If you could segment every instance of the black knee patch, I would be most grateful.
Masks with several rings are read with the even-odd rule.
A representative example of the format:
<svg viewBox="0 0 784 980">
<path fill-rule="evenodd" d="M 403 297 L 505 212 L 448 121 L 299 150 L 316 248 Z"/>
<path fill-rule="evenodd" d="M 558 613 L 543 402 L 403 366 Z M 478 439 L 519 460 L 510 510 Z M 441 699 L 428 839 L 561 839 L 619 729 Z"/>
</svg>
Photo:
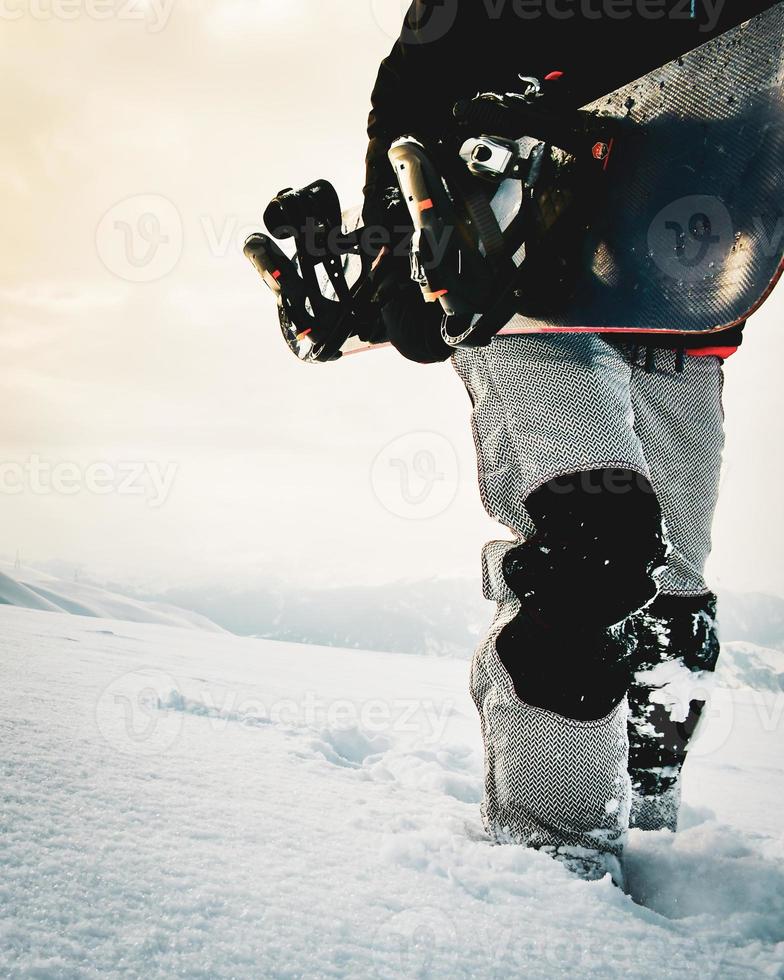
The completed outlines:
<svg viewBox="0 0 784 980">
<path fill-rule="evenodd" d="M 526 505 L 537 527 L 537 535 L 505 555 L 504 572 L 507 583 L 529 610 L 554 626 L 566 615 L 593 626 L 607 626 L 618 623 L 650 601 L 657 592 L 654 571 L 665 562 L 666 548 L 660 507 L 649 482 L 641 475 L 627 470 L 605 469 L 582 472 L 550 481 L 529 497 Z"/>
<path fill-rule="evenodd" d="M 603 469 L 575 474 L 549 482 L 529 497 L 526 505 L 538 528 L 535 537 L 505 554 L 503 576 L 522 604 L 519 614 L 499 635 L 497 649 L 521 699 L 575 719 L 593 719 L 605 716 L 624 695 L 631 682 L 635 636 L 624 621 L 656 596 L 655 570 L 664 563 L 667 548 L 658 501 L 647 479 L 629 470 Z"/>
<path fill-rule="evenodd" d="M 569 620 L 567 614 L 558 628 L 547 627 L 534 619 L 522 609 L 515 618 L 501 632 L 496 641 L 496 649 L 519 698 L 525 702 L 577 720 L 594 720 L 606 716 L 624 696 L 632 680 L 631 656 L 634 648 L 634 637 L 625 623 L 606 629 L 590 629 Z"/>
</svg>

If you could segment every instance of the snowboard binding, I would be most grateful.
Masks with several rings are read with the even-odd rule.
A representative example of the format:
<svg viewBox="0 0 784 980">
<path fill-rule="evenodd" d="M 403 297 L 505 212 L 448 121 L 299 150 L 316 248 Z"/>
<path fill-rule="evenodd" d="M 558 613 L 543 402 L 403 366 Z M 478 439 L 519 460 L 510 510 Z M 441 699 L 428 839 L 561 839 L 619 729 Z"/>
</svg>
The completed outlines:
<svg viewBox="0 0 784 980">
<path fill-rule="evenodd" d="M 485 345 L 517 311 L 521 294 L 533 305 L 535 296 L 563 296 L 569 250 L 561 241 L 545 250 L 544 243 L 578 196 L 572 186 L 579 156 L 606 170 L 609 154 L 599 157 L 593 147 L 612 145 L 602 142 L 579 112 L 567 118 L 543 112 L 534 105 L 542 93 L 542 82 L 521 75 L 524 87 L 522 94 L 482 95 L 455 107 L 455 138 L 427 147 L 414 136 L 406 136 L 394 142 L 388 153 L 413 226 L 410 250 L 411 279 L 420 287 L 424 302 L 440 302 L 444 314 L 440 334 L 449 347 Z M 300 190 L 286 189 L 278 193 L 265 210 L 264 222 L 269 234 L 255 233 L 246 240 L 244 252 L 276 297 L 281 328 L 286 343 L 300 361 L 325 362 L 387 341 L 381 310 L 389 281 L 406 277 L 387 249 L 375 255 L 364 246 L 358 213 L 342 215 L 338 195 L 330 183 L 321 179 Z M 292 243 L 290 256 L 273 239 Z M 537 270 L 524 285 L 529 266 Z"/>
<path fill-rule="evenodd" d="M 244 252 L 275 296 L 284 340 L 298 359 L 311 363 L 332 361 L 353 350 L 382 341 L 378 305 L 374 302 L 371 272 L 375 261 L 362 246 L 360 228 L 349 229 L 345 226 L 337 193 L 329 181 L 319 180 L 300 190 L 284 189 L 270 202 L 264 214 L 264 222 L 270 234 L 254 233 L 245 241 Z M 273 239 L 293 242 L 293 256 L 288 256 Z"/>
<path fill-rule="evenodd" d="M 443 147 L 427 148 L 416 137 L 407 136 L 394 142 L 388 154 L 414 226 L 411 250 L 412 279 L 420 285 L 425 302 L 439 301 L 444 311 L 442 338 L 451 347 L 486 345 L 518 311 L 538 312 L 568 295 L 570 279 L 575 270 L 588 207 L 597 205 L 615 141 L 608 124 L 587 113 L 555 114 L 543 112 L 534 103 L 542 88 L 537 79 L 523 78 L 528 86 L 525 94 L 483 94 L 454 108 L 461 140 L 458 153 L 446 153 Z"/>
</svg>

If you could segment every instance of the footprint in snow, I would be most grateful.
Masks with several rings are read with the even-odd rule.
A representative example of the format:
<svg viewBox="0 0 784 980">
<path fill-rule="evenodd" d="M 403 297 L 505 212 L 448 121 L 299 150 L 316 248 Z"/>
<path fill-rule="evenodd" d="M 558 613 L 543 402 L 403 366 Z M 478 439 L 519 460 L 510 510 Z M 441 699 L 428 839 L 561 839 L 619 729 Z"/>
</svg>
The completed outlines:
<svg viewBox="0 0 784 980">
<path fill-rule="evenodd" d="M 322 756 L 333 765 L 346 768 L 360 768 L 370 757 L 379 756 L 388 751 L 391 746 L 390 740 L 382 735 L 369 736 L 356 727 L 344 729 L 326 729 L 320 733 L 319 737 L 311 742 L 310 747 L 316 753 Z"/>
</svg>

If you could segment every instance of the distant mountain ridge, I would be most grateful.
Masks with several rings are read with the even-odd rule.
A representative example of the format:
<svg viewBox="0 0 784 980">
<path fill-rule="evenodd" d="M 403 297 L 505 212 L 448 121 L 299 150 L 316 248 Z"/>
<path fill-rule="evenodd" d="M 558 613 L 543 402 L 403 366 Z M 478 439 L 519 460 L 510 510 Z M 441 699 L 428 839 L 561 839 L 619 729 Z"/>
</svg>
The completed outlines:
<svg viewBox="0 0 784 980">
<path fill-rule="evenodd" d="M 69 612 L 75 615 L 177 626 L 321 646 L 468 659 L 492 617 L 492 605 L 481 597 L 477 583 L 467 579 L 396 582 L 385 586 L 359 586 L 330 589 L 286 589 L 270 582 L 252 589 L 236 589 L 218 584 L 170 590 L 160 596 L 129 596 L 120 593 L 121 585 L 110 589 L 0 562 L 0 603 L 36 610 Z M 760 593 L 724 593 L 720 607 L 724 651 L 718 683 L 726 687 L 746 687 L 775 692 L 784 691 L 784 599 Z"/>
<path fill-rule="evenodd" d="M 223 588 L 219 585 L 172 589 L 163 594 L 166 601 L 201 612 L 230 631 L 243 635 L 323 645 L 406 653 L 425 652 L 437 655 L 468 658 L 492 617 L 492 605 L 482 598 L 479 584 L 469 579 L 405 581 L 382 586 L 350 586 L 333 589 L 299 589 L 288 591 L 273 583 L 264 583 L 253 589 Z M 726 592 L 721 595 L 720 614 L 722 637 L 725 642 L 744 641 L 770 649 L 784 651 L 784 599 L 767 594 Z"/>
</svg>

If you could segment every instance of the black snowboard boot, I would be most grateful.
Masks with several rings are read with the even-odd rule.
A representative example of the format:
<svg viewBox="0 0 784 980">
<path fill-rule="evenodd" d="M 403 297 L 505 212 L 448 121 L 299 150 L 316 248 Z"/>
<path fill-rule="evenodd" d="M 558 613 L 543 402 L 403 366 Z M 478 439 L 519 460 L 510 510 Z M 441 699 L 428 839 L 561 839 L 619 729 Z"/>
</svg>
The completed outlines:
<svg viewBox="0 0 784 980">
<path fill-rule="evenodd" d="M 634 680 L 628 694 L 629 703 L 630 771 L 632 782 L 632 805 L 630 826 L 645 830 L 677 829 L 681 795 L 681 772 L 689 745 L 702 715 L 720 650 L 716 622 L 716 597 L 711 594 L 693 597 L 661 594 L 647 607 L 627 620 L 636 636 Z"/>
</svg>

